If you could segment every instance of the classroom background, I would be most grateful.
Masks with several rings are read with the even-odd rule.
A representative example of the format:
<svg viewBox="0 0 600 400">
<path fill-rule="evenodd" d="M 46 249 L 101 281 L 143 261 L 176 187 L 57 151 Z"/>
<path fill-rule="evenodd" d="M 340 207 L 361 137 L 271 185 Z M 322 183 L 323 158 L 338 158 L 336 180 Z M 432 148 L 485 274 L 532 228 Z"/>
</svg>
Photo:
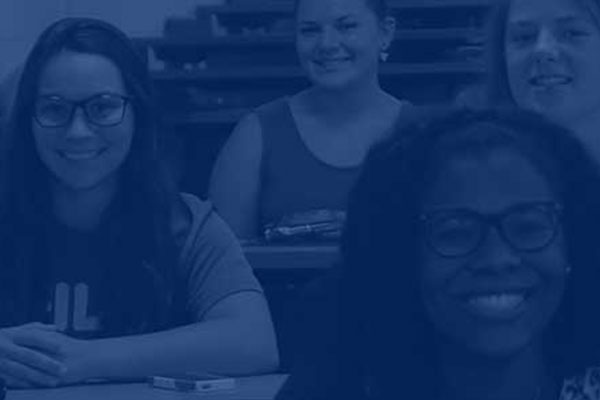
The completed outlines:
<svg viewBox="0 0 600 400">
<path fill-rule="evenodd" d="M 215 158 L 235 123 L 250 109 L 286 94 L 292 94 L 308 84 L 297 64 L 293 41 L 292 1 L 288 0 L 64 0 L 3 0 L 0 4 L 0 43 L 4 56 L 0 63 L 0 77 L 6 80 L 23 59 L 41 31 L 53 21 L 66 16 L 87 16 L 103 19 L 116 25 L 137 41 L 152 70 L 163 112 L 165 142 L 171 163 L 183 190 L 204 196 L 210 171 Z M 484 34 L 482 26 L 492 0 L 391 0 L 389 4 L 397 21 L 398 31 L 388 59 L 381 71 L 382 87 L 392 94 L 416 104 L 467 102 L 474 96 L 470 87 L 482 73 L 481 57 Z"/>
<path fill-rule="evenodd" d="M 309 83 L 297 63 L 294 46 L 293 1 L 286 0 L 1 0 L 0 5 L 0 46 L 3 50 L 3 58 L 0 62 L 0 81 L 10 85 L 20 64 L 43 29 L 57 19 L 68 16 L 84 16 L 102 19 L 114 24 L 134 39 L 152 71 L 162 114 L 163 128 L 161 132 L 170 165 L 175 173 L 181 190 L 205 197 L 211 168 L 220 149 L 237 121 L 251 109 L 279 97 L 297 92 Z M 397 22 L 397 33 L 388 58 L 381 69 L 382 87 L 396 97 L 418 105 L 477 102 L 477 83 L 483 72 L 482 60 L 484 33 L 483 23 L 493 0 L 390 0 L 389 5 Z M 292 341 L 292 313 L 296 290 L 325 272 L 335 258 L 335 246 L 313 246 L 309 248 L 280 249 L 248 248 L 246 253 L 267 293 L 279 335 L 283 370 L 289 365 L 288 342 Z"/>
<path fill-rule="evenodd" d="M 0 43 L 4 56 L 0 63 L 0 77 L 5 83 L 14 80 L 14 73 L 41 31 L 53 21 L 66 16 L 86 16 L 106 20 L 122 29 L 135 40 L 151 68 L 162 112 L 162 135 L 169 163 L 176 175 L 181 190 L 205 197 L 212 164 L 236 122 L 251 109 L 276 98 L 297 92 L 309 83 L 297 63 L 294 46 L 293 2 L 289 0 L 3 0 L 0 4 Z M 397 22 L 397 33 L 388 58 L 381 69 L 382 88 L 397 97 L 421 105 L 477 101 L 477 82 L 483 73 L 482 60 L 485 16 L 493 0 L 390 0 L 389 5 Z M 267 292 L 284 356 L 282 362 L 284 369 L 289 361 L 285 354 L 292 333 L 287 322 L 295 318 L 290 312 L 296 290 L 325 272 L 335 258 L 335 248 L 331 246 L 271 250 L 258 247 L 247 249 L 247 255 Z"/>
</svg>

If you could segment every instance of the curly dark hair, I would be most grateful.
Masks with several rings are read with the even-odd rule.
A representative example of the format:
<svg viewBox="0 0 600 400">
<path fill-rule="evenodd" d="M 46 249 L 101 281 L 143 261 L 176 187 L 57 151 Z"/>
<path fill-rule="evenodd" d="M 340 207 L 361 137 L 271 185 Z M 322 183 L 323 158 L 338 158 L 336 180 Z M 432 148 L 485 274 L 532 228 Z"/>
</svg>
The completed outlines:
<svg viewBox="0 0 600 400">
<path fill-rule="evenodd" d="M 51 200 L 48 171 L 37 154 L 32 131 L 32 116 L 41 73 L 52 57 L 65 50 L 81 53 L 101 55 L 112 61 L 120 70 L 135 116 L 135 127 L 130 151 L 122 166 L 118 190 L 106 218 L 102 223 L 103 243 L 107 254 L 115 254 L 115 262 L 107 266 L 102 304 L 102 316 L 108 331 L 114 334 L 130 333 L 157 328 L 167 323 L 176 297 L 176 281 L 173 271 L 177 258 L 170 225 L 174 206 L 178 200 L 176 189 L 160 160 L 157 115 L 151 82 L 146 64 L 139 51 L 124 33 L 106 22 L 84 18 L 67 18 L 54 23 L 42 33 L 26 60 L 18 87 L 7 133 L 4 137 L 0 187 L 0 233 L 2 260 L 2 325 L 23 323 L 37 317 L 40 307 L 39 293 L 49 277 L 43 266 L 38 263 L 46 242 L 44 224 L 52 219 Z"/>
<path fill-rule="evenodd" d="M 438 356 L 433 324 L 429 321 L 421 299 L 419 275 L 421 241 L 419 219 L 424 192 L 449 158 L 488 154 L 500 148 L 517 152 L 531 162 L 548 181 L 564 208 L 563 221 L 568 258 L 572 271 L 561 305 L 546 332 L 545 356 L 556 378 L 562 379 L 598 362 L 600 346 L 600 321 L 594 317 L 600 300 L 600 247 L 597 242 L 600 228 L 600 176 L 596 166 L 569 131 L 534 113 L 515 109 L 496 109 L 479 111 L 455 110 L 432 121 L 412 125 L 376 147 L 370 152 L 356 186 L 350 197 L 347 222 L 341 247 L 342 258 L 341 279 L 341 350 L 339 399 L 436 398 L 439 383 Z"/>
</svg>

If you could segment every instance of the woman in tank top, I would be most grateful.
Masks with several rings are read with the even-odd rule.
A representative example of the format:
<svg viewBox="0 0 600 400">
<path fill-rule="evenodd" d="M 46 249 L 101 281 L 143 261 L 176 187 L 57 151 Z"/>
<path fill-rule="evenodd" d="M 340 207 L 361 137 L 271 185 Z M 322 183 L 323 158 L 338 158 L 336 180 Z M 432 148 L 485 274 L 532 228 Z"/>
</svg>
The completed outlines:
<svg viewBox="0 0 600 400">
<path fill-rule="evenodd" d="M 210 185 L 209 193 L 219 212 L 240 238 L 252 238 L 260 235 L 265 224 L 278 221 L 285 216 L 317 210 L 345 210 L 346 197 L 355 180 L 366 153 L 371 146 L 390 132 L 408 107 L 408 103 L 397 99 L 381 89 L 378 78 L 379 62 L 387 58 L 387 51 L 395 33 L 395 24 L 382 0 L 297 0 L 296 5 L 296 46 L 300 62 L 312 84 L 309 88 L 290 97 L 281 98 L 260 107 L 241 120 L 223 149 L 215 165 Z"/>
</svg>

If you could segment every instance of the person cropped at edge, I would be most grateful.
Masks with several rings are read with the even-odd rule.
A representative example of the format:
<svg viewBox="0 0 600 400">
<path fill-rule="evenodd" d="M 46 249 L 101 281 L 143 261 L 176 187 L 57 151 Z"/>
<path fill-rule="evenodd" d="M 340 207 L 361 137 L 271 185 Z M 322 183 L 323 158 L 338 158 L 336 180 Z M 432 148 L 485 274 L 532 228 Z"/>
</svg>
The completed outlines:
<svg viewBox="0 0 600 400">
<path fill-rule="evenodd" d="M 339 278 L 329 285 L 337 294 L 329 309 L 337 323 L 331 348 L 321 348 L 324 358 L 317 357 L 294 372 L 276 398 L 280 400 L 317 400 L 334 399 L 363 400 L 411 399 L 448 400 L 600 400 L 600 324 L 595 316 L 600 293 L 597 289 L 600 276 L 597 231 L 600 224 L 600 176 L 591 158 L 569 131 L 536 114 L 515 108 L 508 110 L 463 111 L 440 118 L 380 145 L 370 153 L 351 198 L 341 251 L 343 267 L 338 269 Z"/>
<path fill-rule="evenodd" d="M 64 19 L 44 30 L 26 61 L 15 99 L 10 128 L 3 149 L 0 203 L 0 286 L 0 376 L 12 387 L 41 387 L 83 382 L 89 379 L 134 380 L 157 374 L 172 374 L 198 371 L 227 375 L 257 374 L 275 370 L 278 363 L 277 348 L 269 311 L 261 288 L 246 261 L 233 233 L 208 204 L 193 196 L 177 192 L 162 168 L 157 143 L 158 130 L 148 70 L 128 38 L 113 26 L 101 21 L 89 19 Z"/>
<path fill-rule="evenodd" d="M 491 14 L 489 27 L 487 93 L 489 103 L 504 105 L 509 104 L 536 111 L 569 128 L 595 160 L 600 163 L 600 74 L 600 0 L 499 0 Z"/>
</svg>

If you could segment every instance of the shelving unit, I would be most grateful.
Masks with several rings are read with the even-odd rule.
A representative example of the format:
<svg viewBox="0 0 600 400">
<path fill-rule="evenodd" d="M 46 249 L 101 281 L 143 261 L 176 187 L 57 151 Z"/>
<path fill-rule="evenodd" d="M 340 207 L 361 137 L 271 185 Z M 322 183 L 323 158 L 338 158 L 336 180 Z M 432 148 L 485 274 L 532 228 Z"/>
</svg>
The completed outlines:
<svg viewBox="0 0 600 400">
<path fill-rule="evenodd" d="M 197 8 L 195 18 L 171 18 L 166 21 L 163 38 L 138 38 L 153 67 L 152 73 L 164 113 L 165 131 L 176 155 L 172 159 L 184 159 L 180 166 L 183 188 L 201 195 L 205 193 L 208 176 L 214 159 L 236 121 L 251 109 L 272 99 L 301 90 L 308 83 L 296 60 L 293 32 L 293 4 L 284 0 L 266 0 L 260 3 L 237 2 L 225 6 Z M 492 0 L 392 0 L 390 8 L 397 21 L 398 30 L 387 63 L 381 66 L 381 83 L 390 93 L 418 104 L 449 101 L 464 87 L 481 76 L 483 69 L 480 55 L 484 36 L 482 26 Z"/>
</svg>

